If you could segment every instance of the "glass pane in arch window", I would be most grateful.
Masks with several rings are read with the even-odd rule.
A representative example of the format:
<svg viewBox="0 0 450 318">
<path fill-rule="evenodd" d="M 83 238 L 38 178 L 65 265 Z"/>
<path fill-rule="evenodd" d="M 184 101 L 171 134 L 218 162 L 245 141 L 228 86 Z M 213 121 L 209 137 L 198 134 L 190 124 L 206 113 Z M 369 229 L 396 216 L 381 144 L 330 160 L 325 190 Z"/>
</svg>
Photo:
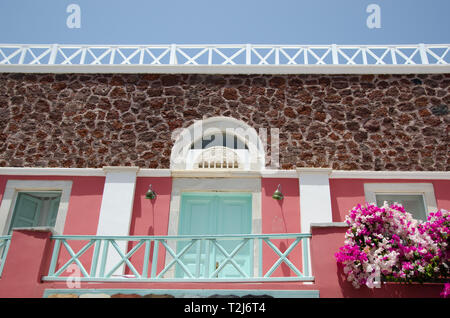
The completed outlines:
<svg viewBox="0 0 450 318">
<path fill-rule="evenodd" d="M 204 136 L 199 140 L 195 142 L 191 145 L 191 149 L 206 149 L 212 147 L 218 146 L 222 146 L 227 147 L 233 149 L 244 149 L 248 150 L 248 146 L 234 135 L 230 135 L 223 132 L 222 133 L 214 134 L 208 136 Z"/>
</svg>

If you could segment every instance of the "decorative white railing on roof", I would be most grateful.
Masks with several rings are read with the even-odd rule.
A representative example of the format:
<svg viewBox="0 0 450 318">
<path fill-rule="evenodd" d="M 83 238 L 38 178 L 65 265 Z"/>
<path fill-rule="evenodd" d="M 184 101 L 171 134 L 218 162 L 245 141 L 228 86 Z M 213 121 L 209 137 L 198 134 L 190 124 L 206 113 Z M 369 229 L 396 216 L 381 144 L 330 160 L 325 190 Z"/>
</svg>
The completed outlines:
<svg viewBox="0 0 450 318">
<path fill-rule="evenodd" d="M 450 44 L 379 45 L 254 45 L 248 44 L 182 45 L 175 44 L 163 45 L 76 45 L 54 44 L 0 44 L 0 65 L 210 65 L 357 65 L 445 65 L 450 64 Z"/>
</svg>

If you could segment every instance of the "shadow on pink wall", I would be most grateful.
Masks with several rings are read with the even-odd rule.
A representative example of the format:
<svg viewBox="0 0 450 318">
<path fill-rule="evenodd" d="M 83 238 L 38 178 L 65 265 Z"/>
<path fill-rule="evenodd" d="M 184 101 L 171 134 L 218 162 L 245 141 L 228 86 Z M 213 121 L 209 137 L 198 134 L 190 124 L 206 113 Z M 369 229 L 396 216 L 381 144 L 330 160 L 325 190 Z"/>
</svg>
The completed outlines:
<svg viewBox="0 0 450 318">
<path fill-rule="evenodd" d="M 262 194 L 262 233 L 301 233 L 300 218 L 299 186 L 298 179 L 276 178 L 264 178 L 261 180 Z M 263 272 L 267 272 L 277 260 L 279 256 L 269 247 L 264 244 L 263 249 Z M 298 268 L 302 271 L 302 256 L 301 243 L 289 254 L 288 259 Z M 274 273 L 274 277 L 284 277 L 295 276 L 295 274 L 284 261 Z M 278 239 L 272 241 L 283 254 L 295 240 L 293 239 Z M 281 187 L 281 191 L 284 197 L 282 200 L 275 200 L 272 196 L 277 189 L 279 184 Z"/>
<path fill-rule="evenodd" d="M 135 194 L 132 217 L 130 225 L 130 236 L 163 236 L 168 234 L 168 230 L 170 203 L 172 187 L 172 179 L 169 177 L 138 177 L 136 183 Z M 162 270 L 164 266 L 166 252 L 164 247 L 160 246 L 158 260 L 158 271 Z M 139 265 L 136 267 L 139 272 L 142 268 L 140 260 L 144 259 L 143 249 L 139 249 L 131 258 L 132 263 L 135 259 Z M 157 195 L 155 199 L 147 199 L 146 196 L 150 184 Z M 152 260 L 154 243 L 152 241 L 150 260 Z M 130 250 L 137 244 L 134 242 L 129 244 L 128 248 Z M 131 274 L 130 269 L 126 268 L 126 274 Z"/>
</svg>

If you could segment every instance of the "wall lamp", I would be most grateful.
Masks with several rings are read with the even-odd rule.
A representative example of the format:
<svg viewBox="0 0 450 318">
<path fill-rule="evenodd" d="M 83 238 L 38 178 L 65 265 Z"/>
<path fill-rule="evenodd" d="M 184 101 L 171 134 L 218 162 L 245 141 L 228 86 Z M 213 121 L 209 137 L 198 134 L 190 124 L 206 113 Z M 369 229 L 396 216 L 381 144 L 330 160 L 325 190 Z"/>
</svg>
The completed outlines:
<svg viewBox="0 0 450 318">
<path fill-rule="evenodd" d="M 152 188 L 152 185 L 150 184 L 149 188 L 146 194 L 145 198 L 148 199 L 152 200 L 156 198 L 157 194 L 156 193 Z"/>
<path fill-rule="evenodd" d="M 276 190 L 272 196 L 273 199 L 277 200 L 281 200 L 285 197 L 284 196 L 281 191 L 281 185 L 279 184 Z"/>
</svg>

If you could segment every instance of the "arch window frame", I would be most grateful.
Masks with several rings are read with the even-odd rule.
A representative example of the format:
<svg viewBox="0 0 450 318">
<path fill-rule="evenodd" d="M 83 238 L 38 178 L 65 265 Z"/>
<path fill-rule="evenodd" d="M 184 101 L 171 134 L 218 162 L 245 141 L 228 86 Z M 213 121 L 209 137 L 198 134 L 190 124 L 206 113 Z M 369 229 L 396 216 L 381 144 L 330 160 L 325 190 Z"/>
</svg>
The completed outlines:
<svg viewBox="0 0 450 318">
<path fill-rule="evenodd" d="M 178 134 L 177 138 L 172 149 L 170 166 L 172 170 L 194 170 L 199 157 L 203 151 L 209 150 L 202 141 L 202 149 L 192 149 L 194 144 L 200 141 L 208 138 L 213 135 L 233 136 L 233 148 L 227 147 L 237 153 L 239 160 L 238 165 L 240 170 L 263 170 L 265 167 L 265 147 L 259 135 L 256 130 L 242 121 L 233 118 L 220 116 L 196 121 L 192 125 L 177 132 Z M 237 143 L 243 144 L 245 149 L 235 149 Z M 221 170 L 230 168 L 221 168 Z"/>
</svg>

